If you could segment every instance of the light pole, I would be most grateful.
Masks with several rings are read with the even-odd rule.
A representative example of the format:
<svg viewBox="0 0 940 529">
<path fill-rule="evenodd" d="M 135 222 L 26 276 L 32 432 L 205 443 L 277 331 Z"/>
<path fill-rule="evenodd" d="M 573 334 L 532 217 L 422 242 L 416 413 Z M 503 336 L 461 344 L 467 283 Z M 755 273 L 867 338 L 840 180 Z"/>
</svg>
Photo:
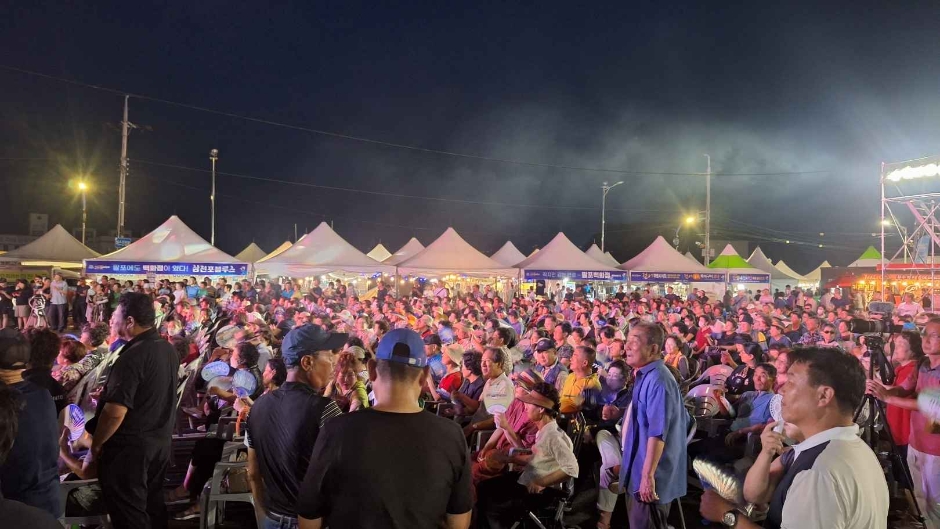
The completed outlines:
<svg viewBox="0 0 940 529">
<path fill-rule="evenodd" d="M 81 241 L 83 245 L 85 245 L 86 239 L 86 229 L 87 211 L 86 194 L 88 187 L 84 181 L 80 181 L 78 184 L 78 188 L 81 192 L 82 200 L 82 237 Z"/>
<path fill-rule="evenodd" d="M 679 240 L 679 234 L 683 224 L 680 223 L 676 231 L 675 236 L 673 240 L 673 244 L 678 252 Z M 697 218 L 692 216 L 688 216 L 684 219 L 684 223 L 689 226 L 690 226 L 696 222 Z"/>
<path fill-rule="evenodd" d="M 218 158 L 218 149 L 210 149 L 210 157 L 212 169 L 212 179 L 211 202 L 211 233 L 210 244 L 215 247 L 215 221 L 216 199 L 216 162 Z"/>
<path fill-rule="evenodd" d="M 706 187 L 706 197 L 705 220 L 705 257 L 704 262 L 706 266 L 711 262 L 710 247 L 710 180 L 711 174 L 710 155 L 706 154 L 702 154 L 707 158 Z"/>
<path fill-rule="evenodd" d="M 601 241 L 601 248 L 602 253 L 605 249 L 605 240 L 606 218 L 606 197 L 609 191 L 615 187 L 624 183 L 623 181 L 619 181 L 611 186 L 606 182 L 603 183 L 602 188 L 603 193 L 602 196 L 602 218 Z"/>
</svg>

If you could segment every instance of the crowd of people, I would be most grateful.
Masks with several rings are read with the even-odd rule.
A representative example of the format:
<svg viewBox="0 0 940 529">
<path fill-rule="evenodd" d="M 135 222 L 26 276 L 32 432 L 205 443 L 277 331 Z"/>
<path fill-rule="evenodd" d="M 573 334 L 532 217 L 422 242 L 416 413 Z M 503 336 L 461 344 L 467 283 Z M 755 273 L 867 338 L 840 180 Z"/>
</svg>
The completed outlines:
<svg viewBox="0 0 940 529">
<path fill-rule="evenodd" d="M 210 431 L 223 417 L 234 416 L 245 447 L 248 483 L 264 527 L 510 527 L 531 514 L 550 517 L 575 489 L 596 488 L 596 511 L 590 515 L 599 528 L 611 527 L 618 498 L 624 498 L 630 527 L 667 527 L 676 500 L 686 496 L 692 456 L 725 463 L 742 477 L 745 500 L 765 508 L 745 511 L 708 490 L 701 498 L 702 517 L 736 527 L 836 527 L 887 527 L 889 496 L 883 471 L 871 448 L 860 439 L 854 415 L 866 392 L 885 403 L 892 436 L 909 463 L 915 496 L 929 527 L 940 527 L 940 429 L 917 409 L 916 393 L 940 385 L 940 320 L 929 319 L 920 303 L 891 315 L 870 314 L 841 291 L 729 292 L 717 300 L 694 288 L 682 298 L 670 287 L 621 288 L 602 299 L 559 285 L 512 295 L 474 284 L 464 288 L 418 283 L 403 295 L 382 284 L 365 293 L 342 281 L 197 280 L 119 281 L 104 276 L 68 291 L 57 278 L 38 280 L 29 295 L 48 296 L 45 322 L 22 316 L 18 300 L 0 335 L 0 457 L 1 514 L 38 528 L 71 510 L 107 512 L 115 527 L 166 527 L 168 503 L 191 503 L 174 516 L 184 520 L 200 516 L 198 501 L 226 442 L 209 437 L 195 446 L 184 482 L 176 490 L 164 490 L 174 428 L 183 417 Z M 852 333 L 852 318 L 884 318 L 906 330 L 889 335 L 886 348 L 897 376 L 890 386 L 866 375 L 882 369 L 865 336 Z M 719 403 L 710 415 L 729 419 L 719 432 L 698 428 L 694 395 L 705 395 Z M 60 479 L 98 479 L 60 503 Z M 782 395 L 782 420 L 770 412 L 775 395 Z M 748 452 L 748 438 L 760 440 L 757 452 Z"/>
</svg>

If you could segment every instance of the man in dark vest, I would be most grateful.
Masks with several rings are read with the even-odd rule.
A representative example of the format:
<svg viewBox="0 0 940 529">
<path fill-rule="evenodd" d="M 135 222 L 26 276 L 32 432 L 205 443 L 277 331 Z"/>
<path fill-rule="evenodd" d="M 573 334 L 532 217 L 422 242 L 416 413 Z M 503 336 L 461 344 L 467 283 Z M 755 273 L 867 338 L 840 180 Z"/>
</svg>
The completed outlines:
<svg viewBox="0 0 940 529">
<path fill-rule="evenodd" d="M 790 448 L 785 448 L 783 435 L 774 431 L 775 423 L 768 424 L 761 437 L 762 450 L 747 476 L 744 486 L 744 500 L 755 504 L 770 503 L 770 509 L 762 527 L 776 529 L 781 527 L 807 529 L 842 527 L 863 528 L 887 528 L 889 495 L 884 474 L 874 453 L 858 434 L 859 428 L 853 421 L 853 415 L 865 392 L 865 374 L 858 360 L 852 355 L 814 347 L 791 351 L 786 383 L 781 390 L 783 420 L 800 430 L 788 433 L 802 441 Z M 760 528 L 711 490 L 702 497 L 700 509 L 706 519 L 723 523 L 726 527 Z"/>
<path fill-rule="evenodd" d="M 343 346 L 348 334 L 326 332 L 322 327 L 307 323 L 293 329 L 286 335 L 282 344 L 282 357 L 287 367 L 287 381 L 278 389 L 262 396 L 255 402 L 249 415 L 247 432 L 248 454 L 248 472 L 256 508 L 265 513 L 268 519 L 265 527 L 297 527 L 297 495 L 310 462 L 310 456 L 322 426 L 328 419 L 340 415 L 341 411 L 331 399 L 321 396 L 322 390 L 332 377 L 333 369 L 331 350 Z"/>
</svg>

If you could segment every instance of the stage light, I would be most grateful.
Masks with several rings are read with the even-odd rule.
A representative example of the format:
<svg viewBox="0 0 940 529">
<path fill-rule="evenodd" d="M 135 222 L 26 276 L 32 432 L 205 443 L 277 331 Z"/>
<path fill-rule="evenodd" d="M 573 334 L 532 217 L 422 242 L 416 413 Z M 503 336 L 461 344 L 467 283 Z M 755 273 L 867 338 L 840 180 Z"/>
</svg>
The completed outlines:
<svg viewBox="0 0 940 529">
<path fill-rule="evenodd" d="M 940 164 L 932 163 L 914 167 L 908 166 L 892 171 L 885 176 L 886 181 L 896 182 L 903 180 L 917 179 L 936 176 L 940 175 Z"/>
</svg>

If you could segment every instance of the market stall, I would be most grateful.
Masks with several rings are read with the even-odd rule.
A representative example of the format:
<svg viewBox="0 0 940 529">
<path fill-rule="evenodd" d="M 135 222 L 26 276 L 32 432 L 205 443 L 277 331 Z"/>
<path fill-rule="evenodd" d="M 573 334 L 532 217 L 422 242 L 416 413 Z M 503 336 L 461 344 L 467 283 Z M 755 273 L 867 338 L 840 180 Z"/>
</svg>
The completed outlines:
<svg viewBox="0 0 940 529">
<path fill-rule="evenodd" d="M 379 273 L 393 273 L 394 267 L 374 260 L 361 252 L 341 237 L 326 222 L 322 222 L 314 230 L 306 234 L 284 252 L 272 258 L 256 263 L 256 273 L 260 275 L 292 277 L 296 278 L 318 276 L 329 273 L 342 273 L 354 275 L 369 275 Z"/>
<path fill-rule="evenodd" d="M 722 294 L 720 290 L 725 280 L 725 275 L 711 270 L 680 253 L 669 244 L 662 236 L 658 236 L 650 245 L 636 256 L 622 264 L 620 268 L 629 271 L 629 282 L 634 283 L 657 285 L 660 293 L 665 292 L 665 286 L 672 286 L 681 295 L 686 293 L 691 288 L 702 289 L 714 295 Z"/>
<path fill-rule="evenodd" d="M 590 257 L 571 242 L 563 233 L 559 232 L 553 239 L 536 253 L 515 265 L 521 270 L 523 281 L 538 281 L 547 282 L 551 281 L 574 284 L 582 283 L 608 285 L 612 282 L 623 282 L 626 278 L 626 273 L 612 266 L 606 265 Z"/>
<path fill-rule="evenodd" d="M 746 261 L 754 267 L 770 274 L 770 279 L 772 290 L 776 290 L 785 291 L 787 286 L 797 286 L 799 282 L 800 278 L 789 274 L 775 267 L 759 247 L 757 247 Z"/>
<path fill-rule="evenodd" d="M 254 263 L 263 258 L 268 254 L 253 242 L 235 256 L 236 260 L 250 263 Z"/>
<path fill-rule="evenodd" d="M 729 243 L 715 260 L 707 266 L 710 270 L 726 273 L 726 289 L 734 291 L 743 289 L 755 292 L 764 289 L 769 289 L 771 276 L 767 273 L 751 265 L 738 254 Z"/>
<path fill-rule="evenodd" d="M 366 255 L 371 258 L 379 262 L 383 262 L 392 256 L 391 252 L 381 243 L 379 243 L 368 253 Z"/>
</svg>

